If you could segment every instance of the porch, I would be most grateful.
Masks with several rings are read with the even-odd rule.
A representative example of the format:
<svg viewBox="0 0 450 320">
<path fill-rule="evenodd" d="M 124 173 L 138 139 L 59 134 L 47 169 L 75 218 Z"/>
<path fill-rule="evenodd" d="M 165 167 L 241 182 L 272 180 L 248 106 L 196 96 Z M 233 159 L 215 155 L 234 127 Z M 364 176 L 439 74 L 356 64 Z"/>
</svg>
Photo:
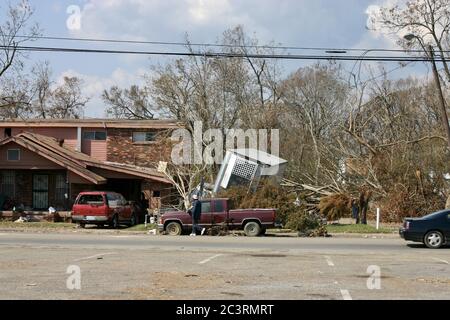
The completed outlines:
<svg viewBox="0 0 450 320">
<path fill-rule="evenodd" d="M 25 217 L 30 222 L 42 222 L 46 221 L 51 222 L 71 222 L 71 211 L 59 211 L 53 214 L 50 214 L 49 211 L 26 211 L 22 212 L 12 211 L 0 211 L 0 221 L 4 220 L 5 221 L 15 221 L 21 217 Z"/>
<path fill-rule="evenodd" d="M 70 206 L 69 197 L 69 187 L 68 174 L 66 170 L 0 170 L 0 210 L 11 211 L 28 211 L 44 211 L 48 212 L 49 207 L 53 207 L 58 211 L 68 211 Z"/>
</svg>

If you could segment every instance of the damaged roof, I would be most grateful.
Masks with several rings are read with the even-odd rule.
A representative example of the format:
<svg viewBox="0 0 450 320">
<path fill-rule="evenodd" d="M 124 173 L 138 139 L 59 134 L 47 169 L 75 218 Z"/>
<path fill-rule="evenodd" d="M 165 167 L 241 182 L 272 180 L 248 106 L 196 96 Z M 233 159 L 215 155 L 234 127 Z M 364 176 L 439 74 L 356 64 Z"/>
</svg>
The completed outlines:
<svg viewBox="0 0 450 320">
<path fill-rule="evenodd" d="M 95 159 L 83 153 L 65 147 L 60 144 L 57 139 L 35 133 L 25 132 L 6 139 L 0 142 L 0 146 L 13 142 L 55 163 L 80 176 L 95 184 L 105 184 L 107 179 L 89 169 L 98 168 L 123 173 L 134 176 L 153 180 L 164 183 L 172 183 L 164 175 L 155 169 L 140 167 L 132 165 L 103 161 Z"/>
<path fill-rule="evenodd" d="M 19 119 L 13 119 L 0 121 L 0 127 L 43 127 L 41 126 L 50 127 L 77 127 L 100 128 L 118 128 L 141 129 L 174 129 L 181 128 L 182 124 L 175 120 L 159 120 L 155 119 L 148 120 L 104 119 L 94 118 L 96 119 L 31 119 L 27 120 Z"/>
</svg>

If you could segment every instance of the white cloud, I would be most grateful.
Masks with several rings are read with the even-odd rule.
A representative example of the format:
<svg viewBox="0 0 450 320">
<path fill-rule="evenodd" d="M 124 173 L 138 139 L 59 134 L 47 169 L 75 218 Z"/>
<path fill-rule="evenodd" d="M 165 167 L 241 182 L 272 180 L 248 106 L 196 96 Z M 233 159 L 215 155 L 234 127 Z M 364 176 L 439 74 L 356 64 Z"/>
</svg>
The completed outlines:
<svg viewBox="0 0 450 320">
<path fill-rule="evenodd" d="M 337 13 L 347 20 L 350 15 L 361 15 L 360 9 L 362 5 L 359 0 L 346 0 L 345 3 L 325 0 L 312 1 L 308 0 L 189 0 L 182 1 L 177 0 L 88 0 L 82 10 L 82 28 L 78 31 L 74 31 L 74 35 L 96 37 L 113 37 L 118 39 L 182 41 L 186 32 L 192 36 L 193 41 L 211 42 L 218 39 L 224 30 L 231 28 L 239 24 L 243 25 L 250 34 L 255 33 L 264 43 L 272 40 L 286 44 L 313 45 L 319 40 L 329 40 L 335 37 L 345 39 L 348 35 L 345 22 L 332 16 Z M 360 25 L 362 31 L 365 25 Z"/>
<path fill-rule="evenodd" d="M 429 32 L 424 28 L 417 26 L 412 27 L 401 30 L 396 33 L 392 33 L 392 31 L 387 29 L 380 23 L 379 18 L 379 12 L 380 8 L 384 7 L 391 8 L 397 6 L 401 9 L 407 9 L 407 3 L 412 1 L 404 0 L 379 0 L 368 6 L 366 10 L 367 20 L 367 26 L 371 29 L 371 34 L 374 38 L 382 41 L 386 44 L 391 48 L 397 46 L 398 40 L 403 38 L 406 35 L 410 33 L 421 34 L 425 37 L 426 40 L 433 42 L 432 36 L 424 36 Z M 424 0 L 419 0 L 416 2 L 424 4 Z M 438 26 L 438 32 L 440 31 Z"/>
<path fill-rule="evenodd" d="M 188 0 L 188 11 L 193 21 L 199 24 L 205 24 L 215 20 L 218 17 L 225 16 L 229 15 L 233 13 L 233 9 L 231 5 L 228 0 L 218 0 L 214 1 L 202 0 Z"/>
</svg>

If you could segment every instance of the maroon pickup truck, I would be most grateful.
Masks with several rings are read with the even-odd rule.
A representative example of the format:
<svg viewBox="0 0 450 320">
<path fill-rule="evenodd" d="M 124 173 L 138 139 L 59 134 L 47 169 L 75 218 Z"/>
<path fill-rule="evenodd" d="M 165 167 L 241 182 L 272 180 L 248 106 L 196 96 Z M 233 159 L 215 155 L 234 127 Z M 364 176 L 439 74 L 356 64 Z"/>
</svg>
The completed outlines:
<svg viewBox="0 0 450 320">
<path fill-rule="evenodd" d="M 229 210 L 229 199 L 215 198 L 201 200 L 202 208 L 201 218 L 199 224 L 202 227 L 206 228 L 225 223 L 229 229 L 243 229 L 246 236 L 257 236 L 265 233 L 267 228 L 271 228 L 276 226 L 276 209 L 245 209 Z M 165 231 L 170 235 L 180 235 L 185 231 L 190 231 L 192 228 L 192 218 L 187 212 L 181 211 L 169 211 L 161 215 L 159 222 L 159 231 Z"/>
</svg>

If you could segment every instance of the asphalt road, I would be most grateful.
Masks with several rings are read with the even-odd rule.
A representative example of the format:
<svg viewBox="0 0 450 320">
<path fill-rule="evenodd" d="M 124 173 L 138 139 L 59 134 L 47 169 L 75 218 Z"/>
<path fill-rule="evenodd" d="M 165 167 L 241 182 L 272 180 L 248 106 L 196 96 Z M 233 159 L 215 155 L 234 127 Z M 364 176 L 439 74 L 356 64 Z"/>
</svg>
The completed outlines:
<svg viewBox="0 0 450 320">
<path fill-rule="evenodd" d="M 0 299 L 334 299 L 450 299 L 450 249 L 431 250 L 417 244 L 411 245 L 400 239 L 256 237 L 209 237 L 90 234 L 41 234 L 0 232 Z M 80 288 L 74 287 L 73 276 L 77 267 L 80 272 Z"/>
<path fill-rule="evenodd" d="M 292 250 L 330 252 L 338 250 L 363 252 L 372 251 L 390 251 L 409 250 L 402 239 L 341 238 L 307 238 L 285 237 L 262 237 L 252 238 L 235 236 L 221 237 L 215 237 L 199 236 L 195 237 L 183 236 L 178 237 L 160 236 L 127 235 L 83 234 L 56 234 L 0 233 L 0 245 L 48 246 L 66 248 L 80 247 L 85 248 L 111 248 L 134 249 L 167 248 L 206 249 L 257 249 L 280 250 Z"/>
</svg>

